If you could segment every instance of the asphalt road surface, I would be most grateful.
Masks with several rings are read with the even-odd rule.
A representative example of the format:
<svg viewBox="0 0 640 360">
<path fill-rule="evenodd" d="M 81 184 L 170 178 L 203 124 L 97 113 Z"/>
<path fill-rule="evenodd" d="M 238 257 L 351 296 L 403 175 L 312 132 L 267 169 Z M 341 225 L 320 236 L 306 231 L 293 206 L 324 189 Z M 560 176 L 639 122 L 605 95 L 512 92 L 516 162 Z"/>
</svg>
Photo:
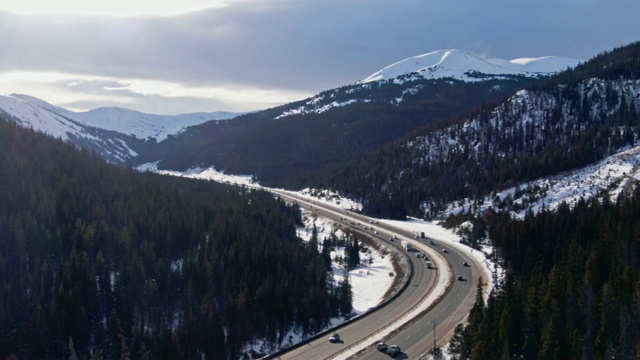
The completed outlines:
<svg viewBox="0 0 640 360">
<path fill-rule="evenodd" d="M 368 217 L 325 204 L 293 196 L 285 192 L 273 191 L 288 201 L 297 201 L 300 206 L 315 212 L 320 216 L 329 218 L 355 230 L 366 234 L 387 246 L 400 246 L 401 240 L 410 240 L 418 247 L 418 251 L 427 253 L 438 269 L 427 269 L 424 259 L 415 257 L 415 252 L 408 253 L 413 269 L 413 275 L 404 291 L 393 301 L 384 307 L 361 317 L 336 331 L 340 334 L 341 341 L 336 343 L 329 342 L 329 333 L 324 337 L 317 338 L 274 358 L 305 360 L 346 358 L 361 359 L 390 359 L 389 355 L 377 351 L 374 346 L 378 341 L 399 345 L 403 352 L 395 359 L 417 359 L 428 352 L 434 345 L 434 320 L 435 322 L 435 343 L 439 346 L 446 344 L 457 325 L 465 320 L 475 300 L 477 282 L 482 273 L 480 264 L 448 244 L 430 239 L 415 239 L 414 234 L 387 224 L 371 224 Z M 441 299 L 427 311 L 423 312 L 400 329 L 385 337 L 390 325 L 396 323 L 402 315 L 418 306 L 425 297 L 432 291 L 439 276 L 451 278 L 451 285 Z M 389 241 L 392 235 L 398 236 L 395 242 Z M 354 355 L 354 351 L 364 346 L 363 350 Z M 373 230 L 365 230 L 364 226 L 372 226 Z M 458 280 L 457 276 L 462 276 L 464 280 Z M 465 261 L 470 266 L 462 266 Z"/>
</svg>

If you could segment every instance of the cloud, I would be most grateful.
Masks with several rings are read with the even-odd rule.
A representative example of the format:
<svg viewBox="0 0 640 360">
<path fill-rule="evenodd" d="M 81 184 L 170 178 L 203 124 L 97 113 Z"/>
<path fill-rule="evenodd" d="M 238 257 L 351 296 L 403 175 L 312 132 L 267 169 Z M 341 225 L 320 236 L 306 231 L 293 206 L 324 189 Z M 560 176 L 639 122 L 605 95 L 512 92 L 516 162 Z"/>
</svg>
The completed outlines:
<svg viewBox="0 0 640 360">
<path fill-rule="evenodd" d="M 7 72 L 0 75 L 0 93 L 23 93 L 42 98 L 44 100 L 62 106 L 67 106 L 70 110 L 83 111 L 95 108 L 96 101 L 105 106 L 133 106 L 140 111 L 154 112 L 153 107 L 143 103 L 148 99 L 152 99 L 155 106 L 163 99 L 174 104 L 172 113 L 197 112 L 186 108 L 178 111 L 177 105 L 187 99 L 191 99 L 186 103 L 197 104 L 201 107 L 198 111 L 216 111 L 222 108 L 232 111 L 247 111 L 266 108 L 302 99 L 313 94 L 292 91 L 285 89 L 230 85 L 210 87 L 199 87 L 163 81 L 128 78 L 117 78 L 49 72 Z M 83 107 L 79 105 L 84 103 L 89 107 Z M 214 103 L 219 108 L 213 108 Z"/>
</svg>

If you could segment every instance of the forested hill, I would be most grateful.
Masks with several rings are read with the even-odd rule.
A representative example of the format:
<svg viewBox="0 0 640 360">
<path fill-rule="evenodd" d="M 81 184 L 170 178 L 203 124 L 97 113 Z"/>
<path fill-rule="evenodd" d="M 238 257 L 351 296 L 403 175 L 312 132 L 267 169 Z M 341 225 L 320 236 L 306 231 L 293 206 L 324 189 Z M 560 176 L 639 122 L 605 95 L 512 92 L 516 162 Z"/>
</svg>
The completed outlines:
<svg viewBox="0 0 640 360">
<path fill-rule="evenodd" d="M 476 198 L 541 177 L 591 164 L 627 147 L 637 145 L 640 134 L 640 43 L 635 43 L 601 55 L 571 70 L 533 84 L 503 102 L 491 106 L 487 105 L 467 116 L 451 120 L 449 125 L 424 129 L 420 135 L 402 143 L 397 143 L 349 164 L 321 184 L 363 201 L 365 211 L 371 214 L 402 219 L 407 214 L 422 217 L 434 216 L 449 202 L 466 198 Z"/>
<path fill-rule="evenodd" d="M 244 342 L 256 337 L 272 342 L 294 327 L 311 332 L 319 329 L 337 311 L 350 311 L 337 304 L 340 295 L 329 290 L 326 265 L 317 252 L 304 245 L 296 236 L 295 225 L 299 220 L 299 210 L 274 199 L 269 193 L 212 183 L 167 177 L 111 166 L 62 142 L 0 120 L 0 332 L 0 359 L 13 355 L 19 358 L 120 358 L 124 353 L 133 358 L 237 358 Z"/>
<path fill-rule="evenodd" d="M 158 169 L 184 170 L 194 167 L 212 167 L 229 173 L 255 175 L 262 185 L 292 188 L 306 187 L 315 183 L 316 179 L 332 172 L 334 168 L 401 138 L 425 125 L 437 123 L 472 110 L 484 102 L 508 96 L 534 79 L 519 75 L 506 75 L 499 78 L 489 78 L 482 81 L 470 82 L 452 79 L 422 79 L 402 82 L 393 80 L 351 85 L 325 91 L 310 99 L 238 117 L 229 122 L 215 121 L 193 127 L 147 149 L 135 160 L 137 164 L 159 161 Z M 315 111 L 297 113 L 298 109 L 310 106 L 319 106 L 318 101 L 326 105 Z"/>
<path fill-rule="evenodd" d="M 522 221 L 512 220 L 508 214 L 493 214 L 486 217 L 489 235 L 495 247 L 496 259 L 506 270 L 506 275 L 485 302 L 480 295 L 469 315 L 468 324 L 457 328 L 450 347 L 456 359 L 637 359 L 640 354 L 640 232 L 640 192 L 636 191 L 631 197 L 621 197 L 616 203 L 591 201 L 578 203 L 573 209 L 563 205 L 557 212 L 544 211 L 535 216 L 528 216 Z"/>
</svg>

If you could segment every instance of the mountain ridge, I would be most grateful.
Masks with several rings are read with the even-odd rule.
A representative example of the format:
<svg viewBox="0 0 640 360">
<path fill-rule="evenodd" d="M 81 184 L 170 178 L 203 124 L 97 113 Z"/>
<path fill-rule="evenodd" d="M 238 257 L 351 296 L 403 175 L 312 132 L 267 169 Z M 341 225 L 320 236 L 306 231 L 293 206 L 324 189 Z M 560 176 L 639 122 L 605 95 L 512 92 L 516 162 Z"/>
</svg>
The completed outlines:
<svg viewBox="0 0 640 360">
<path fill-rule="evenodd" d="M 364 84 L 376 81 L 403 81 L 420 78 L 427 79 L 445 78 L 449 77 L 465 81 L 478 81 L 483 78 L 473 74 L 481 74 L 485 76 L 516 75 L 535 77 L 548 76 L 578 65 L 580 61 L 566 57 L 554 56 L 519 58 L 511 60 L 506 60 L 498 58 L 484 58 L 465 51 L 454 49 L 438 50 L 423 54 L 410 57 L 390 65 L 376 72 L 357 83 Z"/>
<path fill-rule="evenodd" d="M 56 116 L 64 117 L 83 125 L 121 133 L 141 139 L 153 138 L 157 141 L 161 141 L 187 127 L 213 120 L 228 120 L 240 114 L 222 111 L 216 112 L 199 112 L 174 115 L 165 115 L 145 113 L 120 107 L 102 107 L 82 112 L 75 112 L 49 103 L 41 99 L 28 95 L 14 93 L 6 96 L 0 96 L 0 107 L 11 116 L 19 118 L 23 122 L 28 123 L 30 119 L 25 112 L 20 113 L 20 107 L 35 106 Z M 58 131 L 47 131 L 50 129 L 33 127 L 37 130 L 65 139 L 65 134 Z M 7 111 L 7 106 L 16 107 L 11 111 Z M 29 124 L 33 126 L 38 124 Z"/>
</svg>

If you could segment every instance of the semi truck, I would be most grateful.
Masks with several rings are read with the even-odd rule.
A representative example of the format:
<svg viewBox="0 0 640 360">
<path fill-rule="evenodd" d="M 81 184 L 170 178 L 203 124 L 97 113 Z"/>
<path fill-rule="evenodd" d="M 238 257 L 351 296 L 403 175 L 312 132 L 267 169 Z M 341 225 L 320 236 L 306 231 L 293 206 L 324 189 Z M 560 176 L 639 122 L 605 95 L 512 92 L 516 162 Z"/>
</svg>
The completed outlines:
<svg viewBox="0 0 640 360">
<path fill-rule="evenodd" d="M 403 248 L 407 251 L 412 251 L 413 249 L 412 245 L 407 240 L 403 240 L 402 243 Z"/>
</svg>

